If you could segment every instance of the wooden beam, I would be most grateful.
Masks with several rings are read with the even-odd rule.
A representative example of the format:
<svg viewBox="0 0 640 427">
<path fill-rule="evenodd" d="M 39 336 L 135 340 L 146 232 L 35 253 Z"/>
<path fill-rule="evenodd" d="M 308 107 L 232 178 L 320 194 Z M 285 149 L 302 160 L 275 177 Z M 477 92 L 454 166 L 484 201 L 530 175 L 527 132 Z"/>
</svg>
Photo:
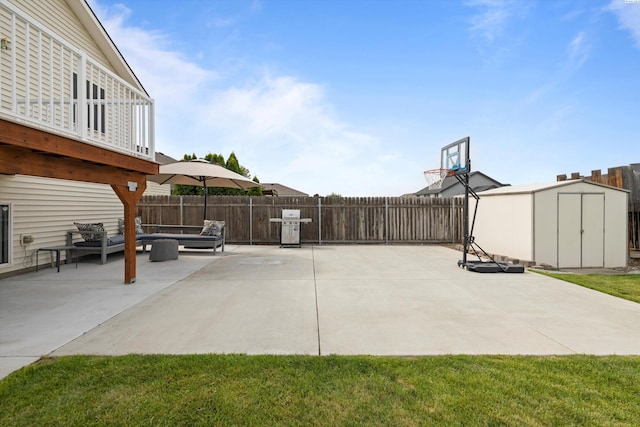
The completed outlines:
<svg viewBox="0 0 640 427">
<path fill-rule="evenodd" d="M 143 173 L 147 175 L 158 174 L 159 165 L 152 161 L 121 153 L 90 144 L 32 128 L 19 124 L 0 119 L 0 143 L 31 150 L 74 159 Z"/>
<path fill-rule="evenodd" d="M 125 242 L 124 257 L 125 263 L 124 284 L 133 284 L 136 280 L 136 233 L 135 222 L 136 206 L 146 188 L 146 181 L 143 181 L 142 185 L 137 185 L 136 189 L 129 188 L 128 186 L 116 185 L 112 185 L 113 190 L 122 202 L 124 206 L 124 234 Z"/>
<path fill-rule="evenodd" d="M 137 182 L 139 186 L 146 183 L 146 175 L 141 173 L 115 167 L 85 162 L 71 158 L 55 156 L 18 147 L 7 145 L 0 145 L 0 174 L 17 174 L 86 182 L 126 186 L 128 182 L 133 181 Z"/>
</svg>

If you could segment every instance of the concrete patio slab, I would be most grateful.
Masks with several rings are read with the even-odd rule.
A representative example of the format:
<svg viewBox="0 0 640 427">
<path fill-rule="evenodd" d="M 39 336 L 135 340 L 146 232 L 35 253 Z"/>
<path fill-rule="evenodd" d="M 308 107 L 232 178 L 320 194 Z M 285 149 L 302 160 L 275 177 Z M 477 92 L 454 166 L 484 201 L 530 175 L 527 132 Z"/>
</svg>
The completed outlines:
<svg viewBox="0 0 640 427">
<path fill-rule="evenodd" d="M 132 285 L 123 285 L 124 261 L 122 255 L 110 255 L 108 263 L 102 266 L 96 258 L 80 262 L 77 269 L 74 264 L 62 265 L 60 273 L 56 273 L 55 268 L 48 268 L 0 280 L 0 378 L 21 367 L 25 366 L 85 333 L 118 314 L 217 260 L 206 252 L 182 252 L 179 260 L 156 263 L 149 262 L 149 254 L 137 253 L 137 282 Z"/>
<path fill-rule="evenodd" d="M 59 274 L 50 269 L 0 281 L 0 375 L 5 375 L 43 355 L 157 353 L 179 354 L 190 353 L 419 355 L 454 354 L 640 354 L 640 305 L 531 272 L 520 274 L 481 274 L 468 272 L 456 266 L 461 253 L 445 247 L 380 245 L 318 246 L 286 249 L 273 246 L 227 246 L 224 254 L 180 254 L 180 260 L 161 263 L 138 262 L 138 282 L 133 285 L 121 285 L 122 263 L 116 260 L 104 265 L 81 263 L 78 269 L 65 265 Z"/>
</svg>

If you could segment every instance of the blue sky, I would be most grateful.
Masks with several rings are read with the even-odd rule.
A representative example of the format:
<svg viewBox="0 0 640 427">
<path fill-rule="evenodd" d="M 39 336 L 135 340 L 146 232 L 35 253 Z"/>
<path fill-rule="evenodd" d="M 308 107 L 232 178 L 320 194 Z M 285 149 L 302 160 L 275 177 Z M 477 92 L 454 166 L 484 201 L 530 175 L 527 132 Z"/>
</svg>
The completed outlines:
<svg viewBox="0 0 640 427">
<path fill-rule="evenodd" d="M 511 185 L 552 182 L 558 174 L 589 171 L 640 162 L 640 0 L 469 0 L 465 1 L 391 0 L 94 0 L 89 3 L 140 80 L 156 103 L 156 150 L 180 159 L 186 153 L 235 155 L 262 182 L 278 182 L 310 194 L 354 196 L 397 196 L 418 191 L 426 185 L 422 171 L 440 166 L 440 147 L 470 135 L 472 168 Z"/>
</svg>

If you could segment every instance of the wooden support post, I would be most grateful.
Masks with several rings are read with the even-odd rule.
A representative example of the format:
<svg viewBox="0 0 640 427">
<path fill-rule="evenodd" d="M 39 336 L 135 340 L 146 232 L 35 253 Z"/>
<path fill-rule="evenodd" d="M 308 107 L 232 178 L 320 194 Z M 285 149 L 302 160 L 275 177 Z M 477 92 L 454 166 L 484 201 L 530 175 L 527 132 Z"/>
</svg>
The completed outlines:
<svg viewBox="0 0 640 427">
<path fill-rule="evenodd" d="M 111 185 L 114 191 L 124 205 L 124 233 L 125 241 L 124 258 L 125 262 L 124 283 L 129 284 L 136 282 L 136 233 L 135 222 L 136 206 L 146 188 L 146 179 L 143 174 L 137 181 L 130 182 L 128 186 L 122 185 Z"/>
</svg>

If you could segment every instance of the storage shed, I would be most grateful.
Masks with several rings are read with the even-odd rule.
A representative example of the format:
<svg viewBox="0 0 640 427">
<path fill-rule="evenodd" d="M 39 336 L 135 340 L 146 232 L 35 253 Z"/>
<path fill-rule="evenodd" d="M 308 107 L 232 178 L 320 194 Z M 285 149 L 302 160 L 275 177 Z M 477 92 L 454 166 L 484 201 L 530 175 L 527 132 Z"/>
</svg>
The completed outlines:
<svg viewBox="0 0 640 427">
<path fill-rule="evenodd" d="M 581 179 L 542 184 L 503 187 L 478 193 L 480 197 L 473 235 L 477 244 L 490 254 L 505 256 L 523 261 L 533 262 L 539 265 L 546 264 L 558 268 L 607 268 L 626 267 L 628 258 L 628 233 L 627 229 L 628 191 Z M 470 199 L 470 216 L 472 216 L 476 200 Z"/>
</svg>

